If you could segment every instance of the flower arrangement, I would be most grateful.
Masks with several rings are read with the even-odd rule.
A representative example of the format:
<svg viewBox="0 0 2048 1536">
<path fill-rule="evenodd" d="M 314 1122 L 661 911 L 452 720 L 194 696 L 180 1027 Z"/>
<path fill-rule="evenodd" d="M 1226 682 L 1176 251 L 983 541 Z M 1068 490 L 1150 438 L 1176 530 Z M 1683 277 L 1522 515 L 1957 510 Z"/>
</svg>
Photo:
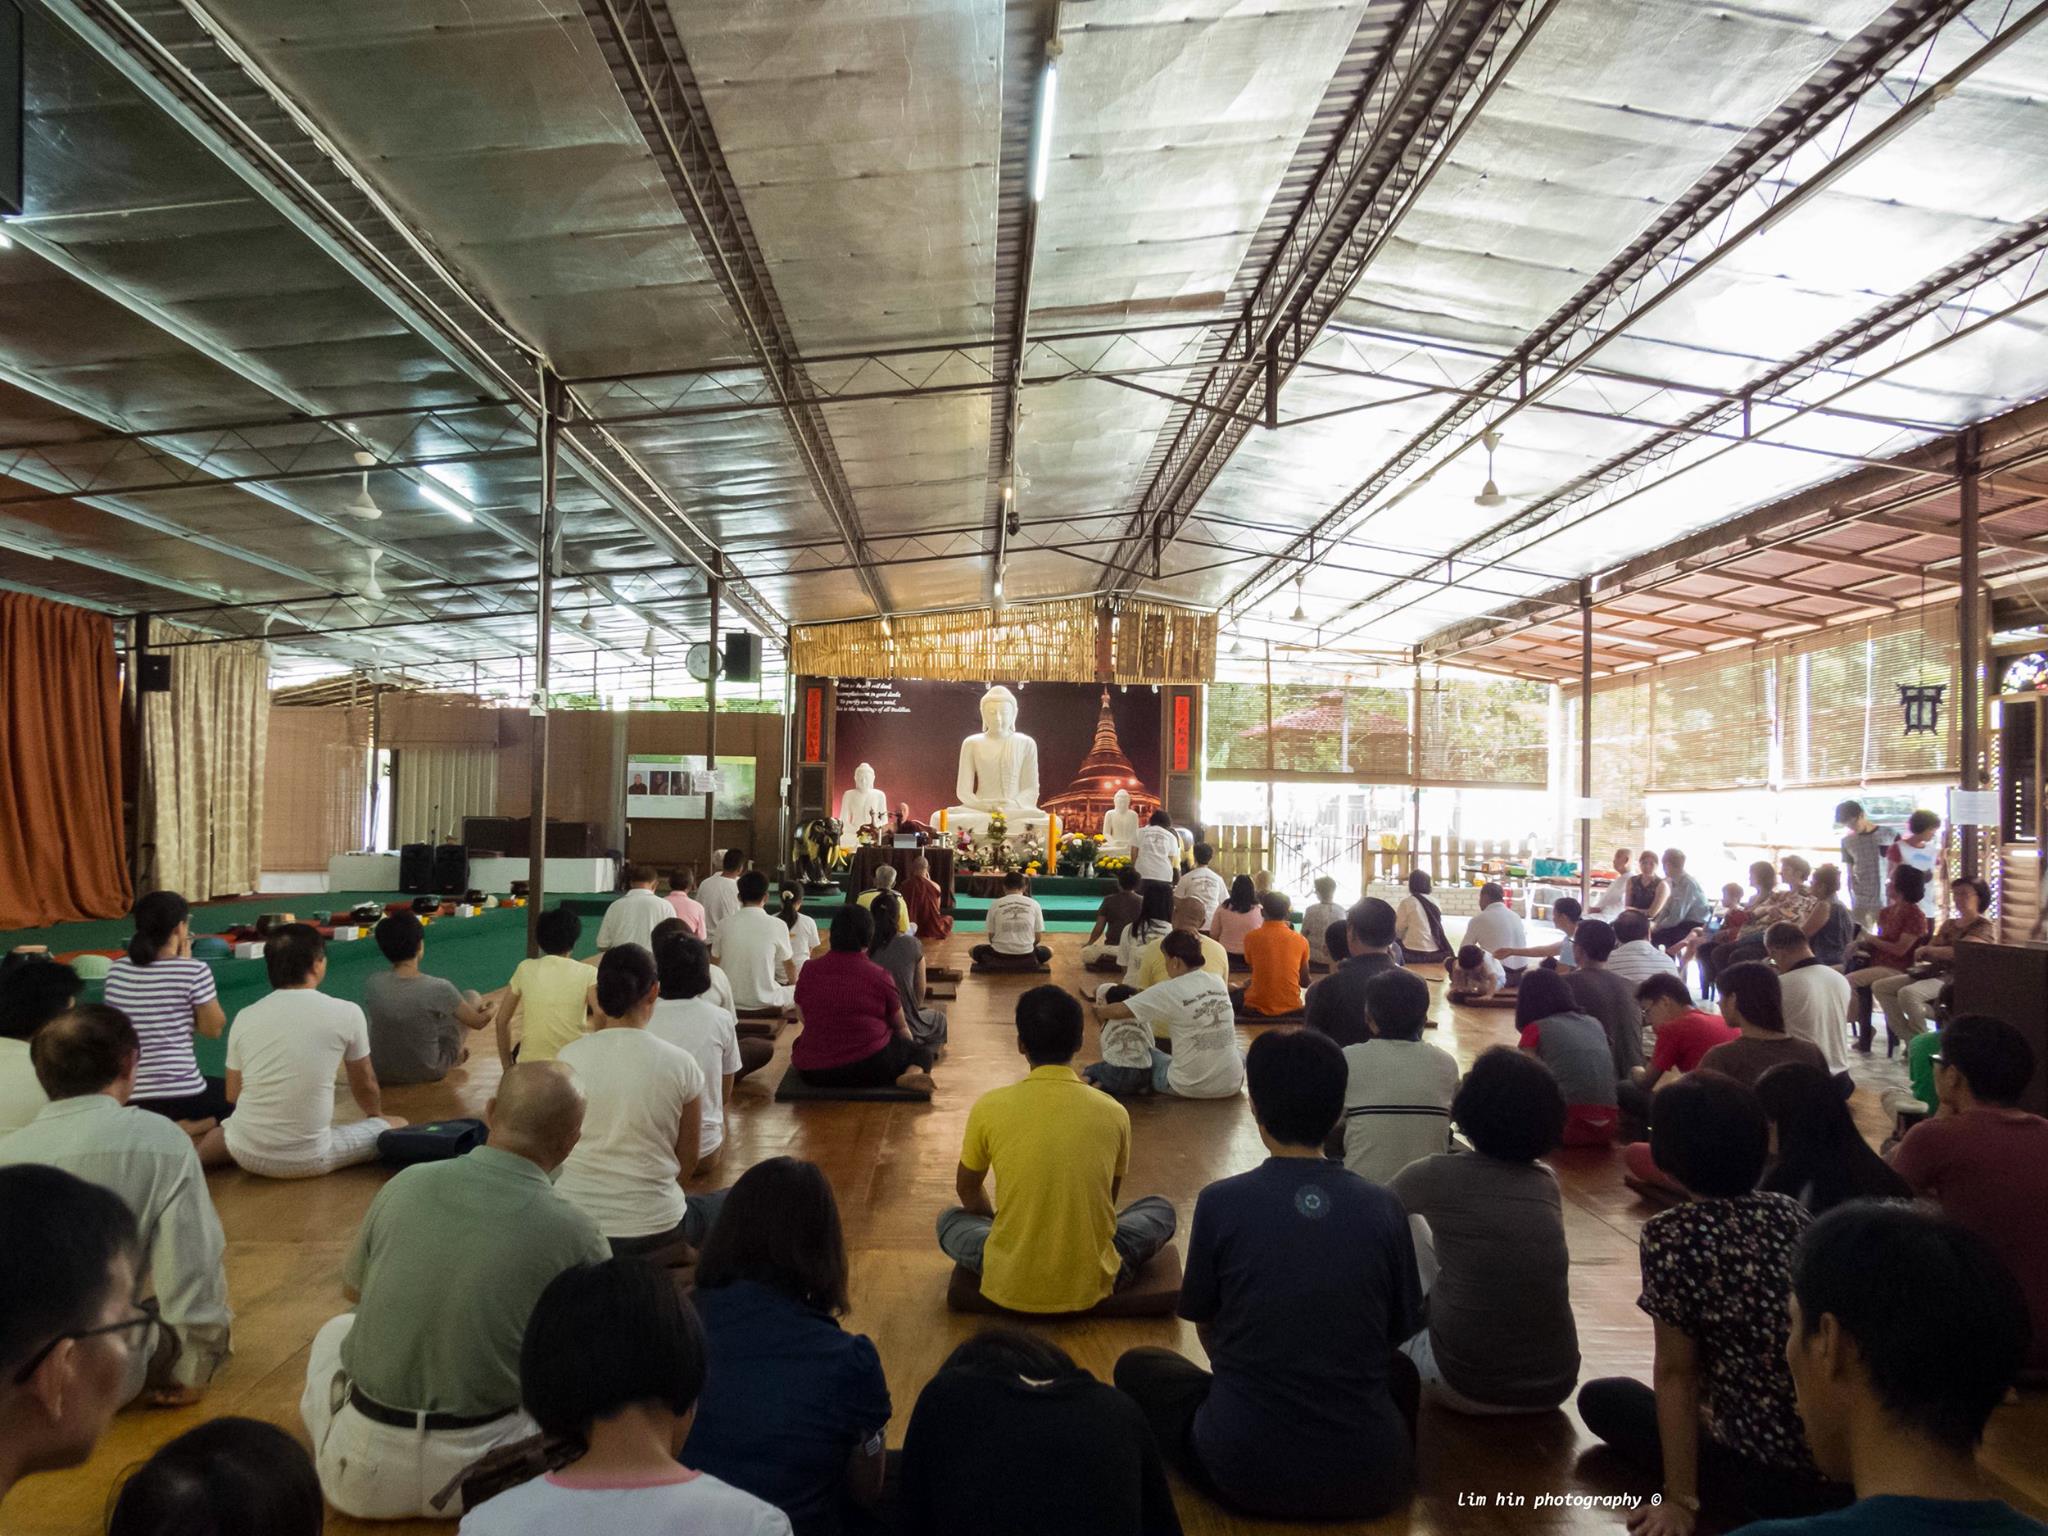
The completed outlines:
<svg viewBox="0 0 2048 1536">
<path fill-rule="evenodd" d="M 1094 870 L 1098 876 L 1113 876 L 1123 869 L 1130 866 L 1131 860 L 1128 856 L 1118 855 L 1110 855 L 1097 858 L 1094 862 Z"/>
<path fill-rule="evenodd" d="M 1096 862 L 1101 848 L 1100 838 L 1089 834 L 1071 833 L 1060 839 L 1057 868 L 1060 875 L 1070 877 L 1084 876 Z"/>
</svg>

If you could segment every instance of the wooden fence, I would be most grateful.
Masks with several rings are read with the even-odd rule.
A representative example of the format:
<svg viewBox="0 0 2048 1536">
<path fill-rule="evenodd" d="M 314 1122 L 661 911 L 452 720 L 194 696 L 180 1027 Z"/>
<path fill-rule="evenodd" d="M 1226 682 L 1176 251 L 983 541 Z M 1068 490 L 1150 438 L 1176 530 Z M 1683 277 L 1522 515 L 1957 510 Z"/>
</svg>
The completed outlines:
<svg viewBox="0 0 2048 1536">
<path fill-rule="evenodd" d="M 1281 888 L 1304 893 L 1319 875 L 1327 874 L 1337 880 L 1339 900 L 1355 899 L 1374 885 L 1404 885 L 1411 869 L 1426 870 L 1434 884 L 1453 886 L 1468 883 L 1468 872 L 1492 858 L 1520 861 L 1521 846 L 1505 841 L 1427 837 L 1418 846 L 1403 838 L 1390 848 L 1382 845 L 1377 835 L 1357 838 L 1342 847 L 1300 845 L 1283 835 L 1269 842 L 1265 825 L 1214 825 L 1203 830 L 1217 851 L 1213 865 L 1227 878 L 1269 870 Z"/>
</svg>

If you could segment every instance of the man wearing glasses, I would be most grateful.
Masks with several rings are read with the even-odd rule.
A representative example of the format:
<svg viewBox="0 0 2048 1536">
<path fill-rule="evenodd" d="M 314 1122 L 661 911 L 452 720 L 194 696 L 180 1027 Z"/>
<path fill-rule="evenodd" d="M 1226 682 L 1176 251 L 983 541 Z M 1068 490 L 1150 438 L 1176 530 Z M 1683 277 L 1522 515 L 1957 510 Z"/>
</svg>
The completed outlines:
<svg viewBox="0 0 2048 1536">
<path fill-rule="evenodd" d="M 76 1466 L 86 1459 L 125 1397 L 133 1356 L 146 1349 L 152 1318 L 133 1302 L 137 1248 L 134 1220 L 119 1196 L 56 1168 L 24 1165 L 0 1169 L 0 1382 L 0 1502 L 18 1480 L 32 1473 Z"/>
<path fill-rule="evenodd" d="M 186 1406 L 197 1401 L 231 1350 L 223 1235 L 193 1143 L 174 1122 L 129 1105 L 139 1052 L 137 1033 L 121 1010 L 89 1003 L 72 1009 L 38 1030 L 32 1048 L 33 1065 L 49 1101 L 28 1126 L 0 1140 L 0 1164 L 37 1163 L 63 1169 L 118 1195 L 135 1218 L 139 1237 L 138 1263 L 163 1328 L 132 1361 L 128 1396 L 146 1392 L 153 1406 Z"/>
</svg>

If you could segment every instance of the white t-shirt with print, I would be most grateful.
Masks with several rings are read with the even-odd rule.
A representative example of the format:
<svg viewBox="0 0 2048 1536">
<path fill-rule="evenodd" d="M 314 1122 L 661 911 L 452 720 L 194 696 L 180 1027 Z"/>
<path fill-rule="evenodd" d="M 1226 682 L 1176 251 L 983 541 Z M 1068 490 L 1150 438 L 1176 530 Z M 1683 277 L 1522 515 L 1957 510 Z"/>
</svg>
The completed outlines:
<svg viewBox="0 0 2048 1536">
<path fill-rule="evenodd" d="M 682 1221 L 686 1208 L 676 1147 L 684 1106 L 707 1091 L 703 1072 L 689 1052 L 640 1028 L 614 1027 L 593 1032 L 565 1047 L 556 1058 L 573 1070 L 588 1099 L 581 1138 L 561 1169 L 555 1191 L 592 1218 L 606 1238 L 644 1237 L 668 1231 Z"/>
<path fill-rule="evenodd" d="M 1175 879 L 1181 850 L 1180 841 L 1172 829 L 1147 825 L 1139 830 L 1134 848 L 1133 865 L 1140 880 L 1171 881 Z"/>
<path fill-rule="evenodd" d="M 360 1006 L 312 988 L 278 989 L 237 1013 L 227 1037 L 226 1068 L 242 1077 L 234 1114 L 221 1124 L 231 1154 L 284 1159 L 320 1153 L 334 1117 L 337 1072 L 344 1062 L 356 1062 L 371 1054 L 367 1020 Z"/>
<path fill-rule="evenodd" d="M 685 1050 L 697 1063 L 706 1080 L 702 1098 L 699 1156 L 707 1156 L 721 1147 L 725 1134 L 723 1076 L 737 1073 L 742 1065 L 734 1015 L 704 994 L 692 998 L 658 1000 L 646 1028 L 649 1034 Z"/>
<path fill-rule="evenodd" d="M 515 1487 L 477 1506 L 464 1515 L 457 1536 L 554 1536 L 573 1531 L 600 1532 L 607 1536 L 790 1536 L 791 1524 L 781 1510 L 710 1475 L 678 1467 L 676 1480 L 648 1485 L 586 1487 L 566 1486 L 552 1473 Z"/>
<path fill-rule="evenodd" d="M 1207 928 L 1213 920 L 1217 909 L 1229 896 L 1229 887 L 1221 875 L 1210 866 L 1201 865 L 1181 876 L 1174 889 L 1175 898 L 1186 897 L 1201 901 L 1203 908 L 1203 927 Z"/>
<path fill-rule="evenodd" d="M 747 1009 L 786 1006 L 792 997 L 790 984 L 784 979 L 792 956 L 791 929 L 762 906 L 743 906 L 725 918 L 720 927 L 716 947 L 719 961 L 730 979 L 736 1006 Z"/>
<path fill-rule="evenodd" d="M 707 877 L 700 882 L 696 894 L 705 914 L 705 938 L 708 943 L 716 940 L 725 919 L 739 908 L 738 882 L 736 877 L 718 873 Z"/>
<path fill-rule="evenodd" d="M 1134 1015 L 1147 1025 L 1165 1025 L 1172 1050 L 1167 1082 L 1170 1093 L 1189 1098 L 1218 1098 L 1234 1096 L 1244 1087 L 1244 1062 L 1237 1045 L 1234 1015 L 1225 980 L 1205 970 L 1170 978 L 1124 1000 Z"/>
<path fill-rule="evenodd" d="M 1034 953 L 1040 936 L 1045 928 L 1043 910 L 1035 899 L 1021 893 L 1010 893 L 996 899 L 989 907 L 985 927 L 992 947 L 1000 954 L 1021 955 Z"/>
</svg>

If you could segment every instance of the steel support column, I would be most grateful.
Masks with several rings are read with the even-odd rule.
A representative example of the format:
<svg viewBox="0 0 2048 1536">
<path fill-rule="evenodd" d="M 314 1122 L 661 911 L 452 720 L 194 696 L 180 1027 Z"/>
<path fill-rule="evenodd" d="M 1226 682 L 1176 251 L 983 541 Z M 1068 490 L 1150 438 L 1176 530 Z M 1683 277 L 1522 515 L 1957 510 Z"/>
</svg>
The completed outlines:
<svg viewBox="0 0 2048 1536">
<path fill-rule="evenodd" d="M 1593 633 L 1594 612 L 1590 580 L 1581 579 L 1579 599 L 1581 634 L 1580 674 L 1580 729 L 1579 793 L 1582 802 L 1591 800 L 1593 765 L 1592 734 L 1592 687 L 1594 660 Z M 1583 907 L 1590 908 L 1590 881 L 1592 838 L 1592 820 L 1588 806 L 1582 804 L 1579 825 L 1580 896 Z"/>
<path fill-rule="evenodd" d="M 1980 492 L 1981 429 L 1973 427 L 1959 435 L 1956 472 L 1959 487 L 1960 527 L 1958 699 L 1962 789 L 1969 791 L 1979 790 L 1983 784 L 1981 761 L 1982 669 L 1985 607 L 1980 565 Z M 1966 878 L 1979 878 L 1981 829 L 1973 828 L 1961 840 L 1961 874 Z"/>
<path fill-rule="evenodd" d="M 537 435 L 541 459 L 540 522 L 538 545 L 534 684 L 530 704 L 530 784 L 527 940 L 529 958 L 540 954 L 537 930 L 545 895 L 546 821 L 549 767 L 549 696 L 554 559 L 560 532 L 560 516 L 556 498 L 563 392 L 559 379 L 545 367 L 540 375 L 540 416 Z"/>
<path fill-rule="evenodd" d="M 714 572 L 708 584 L 709 622 L 708 628 L 709 660 L 706 684 L 707 695 L 706 764 L 715 781 L 718 744 L 718 681 L 721 668 L 720 627 L 721 578 Z M 705 802 L 706 836 L 704 869 L 707 875 L 719 869 L 716 818 L 716 792 L 714 788 L 707 793 Z"/>
</svg>

